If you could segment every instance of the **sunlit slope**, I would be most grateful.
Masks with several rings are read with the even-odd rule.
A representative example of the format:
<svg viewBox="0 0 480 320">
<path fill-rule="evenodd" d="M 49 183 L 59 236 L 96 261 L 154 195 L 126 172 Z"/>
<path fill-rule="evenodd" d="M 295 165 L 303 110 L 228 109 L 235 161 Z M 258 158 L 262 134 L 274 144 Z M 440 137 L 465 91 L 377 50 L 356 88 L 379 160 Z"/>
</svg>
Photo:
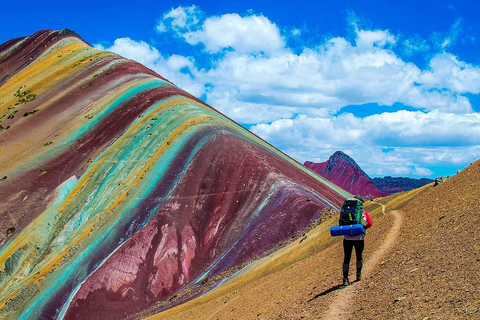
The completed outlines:
<svg viewBox="0 0 480 320">
<path fill-rule="evenodd" d="M 302 230 L 326 208 L 338 208 L 348 193 L 313 174 L 265 142 L 147 68 L 112 53 L 93 49 L 70 30 L 59 31 L 41 31 L 29 37 L 12 40 L 0 46 L 0 240 L 0 318 L 21 319 L 44 318 L 124 318 L 150 308 L 158 311 L 169 307 L 170 299 L 179 290 L 191 288 L 191 297 L 199 294 L 248 261 Z M 210 278 L 208 287 L 199 284 Z"/>
<path fill-rule="evenodd" d="M 321 319 L 333 294 L 328 294 L 328 290 L 342 282 L 341 267 L 343 251 L 341 244 L 343 237 L 330 237 L 329 226 L 338 225 L 338 211 L 331 211 L 331 217 L 311 230 L 303 236 L 274 253 L 253 264 L 221 286 L 209 293 L 183 304 L 151 317 L 150 319 L 198 319 L 198 315 L 207 315 L 205 319 L 250 319 L 261 315 L 264 319 L 291 318 Z M 374 250 L 379 247 L 387 233 L 391 218 L 389 212 L 398 209 L 429 191 L 433 188 L 433 183 L 424 187 L 382 198 L 375 199 L 377 203 L 368 200 L 365 204 L 365 209 L 371 214 L 375 226 L 367 233 L 367 245 L 366 252 L 368 260 Z M 384 204 L 386 215 L 382 213 L 382 208 L 378 203 Z M 320 298 L 315 296 L 323 292 L 325 296 Z"/>
</svg>

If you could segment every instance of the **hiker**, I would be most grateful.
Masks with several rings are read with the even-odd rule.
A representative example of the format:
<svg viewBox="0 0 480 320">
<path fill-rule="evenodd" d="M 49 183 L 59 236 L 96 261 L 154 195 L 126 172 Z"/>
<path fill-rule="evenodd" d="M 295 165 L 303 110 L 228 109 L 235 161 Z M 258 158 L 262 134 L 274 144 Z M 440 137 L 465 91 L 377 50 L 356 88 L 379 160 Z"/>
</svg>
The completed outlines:
<svg viewBox="0 0 480 320">
<path fill-rule="evenodd" d="M 355 235 L 344 235 L 343 248 L 344 246 L 344 259 L 342 267 L 343 273 L 343 281 L 342 286 L 348 286 L 350 283 L 348 277 L 349 269 L 349 265 L 351 258 L 353 248 L 355 248 L 356 258 L 356 281 L 360 281 L 362 277 L 361 274 L 363 263 L 362 253 L 364 248 L 364 241 L 365 233 L 361 234 Z M 357 207 L 359 210 L 363 211 L 362 216 L 360 221 L 364 226 L 365 230 L 372 226 L 372 221 L 369 215 L 363 208 L 364 199 L 360 196 L 357 195 L 353 198 L 358 200 Z M 348 201 L 353 199 L 347 199 Z"/>
</svg>

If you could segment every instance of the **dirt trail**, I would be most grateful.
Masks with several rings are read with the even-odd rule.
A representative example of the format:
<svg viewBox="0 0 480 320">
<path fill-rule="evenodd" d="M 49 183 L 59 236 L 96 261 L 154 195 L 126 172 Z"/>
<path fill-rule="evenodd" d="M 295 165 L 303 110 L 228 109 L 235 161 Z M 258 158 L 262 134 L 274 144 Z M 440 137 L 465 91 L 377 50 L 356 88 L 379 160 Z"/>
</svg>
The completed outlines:
<svg viewBox="0 0 480 320">
<path fill-rule="evenodd" d="M 402 212 L 398 210 L 395 210 L 388 213 L 394 216 L 394 220 L 393 225 L 382 245 L 373 253 L 370 259 L 366 260 L 363 272 L 364 277 L 368 277 L 372 273 L 374 268 L 378 266 L 382 258 L 393 245 L 399 236 L 401 227 L 404 221 L 404 218 Z M 357 282 L 359 283 L 354 283 L 350 286 L 342 290 L 337 291 L 323 317 L 323 319 L 348 319 L 349 309 L 349 304 L 355 292 L 363 286 L 363 282 Z M 382 210 L 384 207 L 382 204 Z"/>
</svg>

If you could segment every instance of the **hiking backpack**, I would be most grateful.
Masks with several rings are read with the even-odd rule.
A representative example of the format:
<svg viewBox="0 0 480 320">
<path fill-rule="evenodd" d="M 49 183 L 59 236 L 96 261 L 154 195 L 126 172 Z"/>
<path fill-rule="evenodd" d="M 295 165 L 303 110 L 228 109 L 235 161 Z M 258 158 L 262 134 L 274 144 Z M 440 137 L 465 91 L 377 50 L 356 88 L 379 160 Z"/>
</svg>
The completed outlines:
<svg viewBox="0 0 480 320">
<path fill-rule="evenodd" d="M 340 213 L 339 225 L 341 226 L 344 225 L 361 224 L 361 221 L 363 213 L 363 207 L 362 202 L 354 198 L 349 198 L 344 201 Z"/>
</svg>

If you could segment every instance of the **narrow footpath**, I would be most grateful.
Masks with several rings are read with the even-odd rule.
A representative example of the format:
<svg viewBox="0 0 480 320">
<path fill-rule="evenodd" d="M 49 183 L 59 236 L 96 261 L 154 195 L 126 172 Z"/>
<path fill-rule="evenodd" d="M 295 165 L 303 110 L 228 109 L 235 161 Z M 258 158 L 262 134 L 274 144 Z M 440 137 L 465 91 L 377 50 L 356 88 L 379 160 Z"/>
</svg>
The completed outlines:
<svg viewBox="0 0 480 320">
<path fill-rule="evenodd" d="M 396 210 L 389 212 L 394 218 L 393 225 L 384 241 L 375 252 L 373 252 L 371 257 L 365 261 L 365 264 L 363 272 L 363 277 L 369 277 L 372 273 L 375 267 L 379 266 L 383 258 L 387 252 L 393 245 L 398 238 L 400 233 L 400 229 L 404 221 L 402 211 Z M 341 290 L 338 290 L 332 293 L 333 294 L 332 301 L 323 317 L 324 320 L 333 319 L 348 319 L 350 304 L 357 290 L 361 289 L 363 282 L 355 282 L 351 285 Z M 384 207 L 382 204 L 382 208 L 384 211 Z"/>
</svg>

